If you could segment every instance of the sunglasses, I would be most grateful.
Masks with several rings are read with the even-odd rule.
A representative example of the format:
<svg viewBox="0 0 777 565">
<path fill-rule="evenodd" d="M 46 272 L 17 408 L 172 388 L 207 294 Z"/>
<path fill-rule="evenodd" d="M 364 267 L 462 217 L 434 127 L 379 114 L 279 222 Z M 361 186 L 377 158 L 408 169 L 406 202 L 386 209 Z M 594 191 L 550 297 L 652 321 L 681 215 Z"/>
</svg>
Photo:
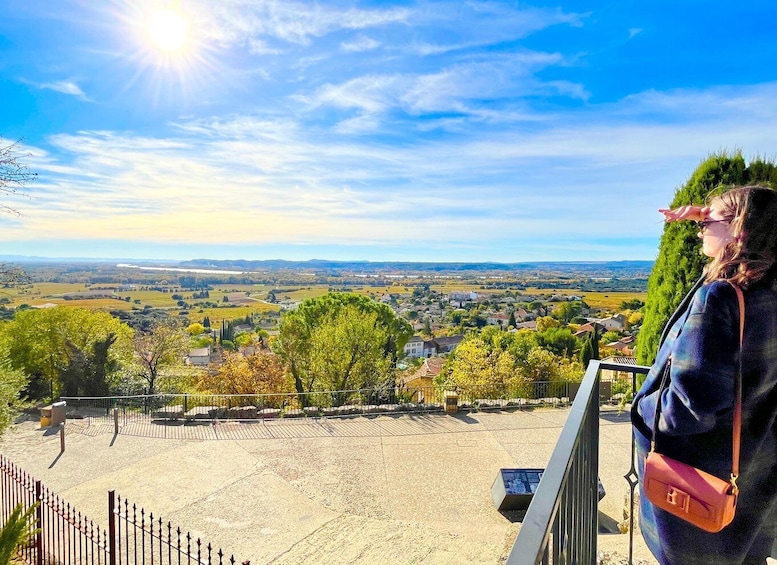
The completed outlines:
<svg viewBox="0 0 777 565">
<path fill-rule="evenodd" d="M 697 222 L 697 224 L 702 231 L 707 229 L 708 226 L 712 224 L 719 223 L 728 223 L 731 221 L 729 220 L 705 220 Z"/>
</svg>

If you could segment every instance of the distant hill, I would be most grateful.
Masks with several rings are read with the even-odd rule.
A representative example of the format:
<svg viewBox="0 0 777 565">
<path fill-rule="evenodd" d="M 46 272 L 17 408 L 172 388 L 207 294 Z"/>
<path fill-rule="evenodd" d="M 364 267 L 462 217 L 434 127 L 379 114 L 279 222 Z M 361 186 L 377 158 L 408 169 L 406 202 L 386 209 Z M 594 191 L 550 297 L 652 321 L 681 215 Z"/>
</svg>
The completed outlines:
<svg viewBox="0 0 777 565">
<path fill-rule="evenodd" d="M 98 269 L 102 272 L 123 263 L 155 269 L 186 269 L 255 272 L 286 272 L 293 275 L 298 272 L 326 276 L 361 275 L 406 276 L 418 275 L 485 276 L 516 276 L 524 278 L 540 277 L 544 279 L 556 277 L 560 279 L 574 278 L 601 279 L 648 279 L 655 262 L 630 260 L 616 261 L 561 261 L 504 263 L 494 262 L 471 262 L 345 261 L 314 259 L 305 261 L 273 260 L 222 260 L 205 258 L 185 261 L 106 258 L 58 258 L 11 255 L 0 256 L 0 263 L 18 263 L 26 267 Z"/>
<path fill-rule="evenodd" d="M 338 261 L 314 259 L 305 261 L 267 260 L 256 261 L 250 260 L 229 260 L 197 259 L 179 263 L 178 266 L 185 268 L 212 269 L 232 269 L 248 271 L 261 270 L 277 270 L 342 271 L 372 273 L 477 273 L 497 272 L 530 274 L 532 272 L 540 272 L 546 275 L 550 273 L 595 277 L 641 278 L 650 275 L 654 261 L 607 261 L 501 263 L 491 262 L 476 263 L 466 262 L 383 262 L 361 261 Z"/>
</svg>

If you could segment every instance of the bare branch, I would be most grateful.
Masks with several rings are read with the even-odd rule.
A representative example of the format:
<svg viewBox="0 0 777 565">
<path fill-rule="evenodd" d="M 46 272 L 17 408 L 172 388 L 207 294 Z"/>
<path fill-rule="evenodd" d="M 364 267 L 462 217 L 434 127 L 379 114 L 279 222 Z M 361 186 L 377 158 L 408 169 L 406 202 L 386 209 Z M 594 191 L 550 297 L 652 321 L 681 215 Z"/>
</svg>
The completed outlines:
<svg viewBox="0 0 777 565">
<path fill-rule="evenodd" d="M 37 176 L 37 173 L 30 172 L 27 166 L 20 162 L 20 157 L 29 157 L 30 153 L 22 153 L 18 150 L 18 146 L 21 140 L 4 146 L 0 137 L 0 195 L 5 196 L 16 196 L 29 198 L 29 195 L 24 192 L 23 188 Z M 18 210 L 6 204 L 0 203 L 0 212 L 11 213 L 9 214 L 20 215 Z"/>
</svg>

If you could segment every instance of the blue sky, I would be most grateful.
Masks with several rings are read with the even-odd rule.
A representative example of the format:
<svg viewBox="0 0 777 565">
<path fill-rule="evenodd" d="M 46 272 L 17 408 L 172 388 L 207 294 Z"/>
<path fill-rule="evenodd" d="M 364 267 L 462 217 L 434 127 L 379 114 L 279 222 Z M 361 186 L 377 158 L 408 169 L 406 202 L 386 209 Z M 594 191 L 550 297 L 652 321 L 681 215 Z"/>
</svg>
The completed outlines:
<svg viewBox="0 0 777 565">
<path fill-rule="evenodd" d="M 23 137 L 24 161 L 39 175 L 24 198 L 1 198 L 22 215 L 0 214 L 0 255 L 156 259 L 312 259 L 427 261 L 501 261 L 654 259 L 662 226 L 658 211 L 708 154 L 722 150 L 775 159 L 777 154 L 777 35 L 773 31 L 777 5 L 773 0 L 724 1 L 394 2 L 203 0 L 169 2 L 138 0 L 4 0 L 0 28 L 0 134 L 6 144 Z"/>
</svg>

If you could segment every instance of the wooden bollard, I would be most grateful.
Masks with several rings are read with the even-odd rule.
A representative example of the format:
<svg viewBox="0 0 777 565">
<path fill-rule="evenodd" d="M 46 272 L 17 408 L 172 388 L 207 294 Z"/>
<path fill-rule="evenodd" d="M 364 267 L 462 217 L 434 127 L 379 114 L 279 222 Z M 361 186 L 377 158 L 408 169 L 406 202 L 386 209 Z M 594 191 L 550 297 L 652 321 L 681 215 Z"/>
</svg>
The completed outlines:
<svg viewBox="0 0 777 565">
<path fill-rule="evenodd" d="M 61 453 L 65 453 L 65 422 L 61 422 L 63 423 L 60 423 L 60 437 L 61 449 Z"/>
<path fill-rule="evenodd" d="M 114 407 L 113 411 L 114 429 L 114 435 L 118 435 L 119 431 L 118 418 L 118 409 Z"/>
</svg>

